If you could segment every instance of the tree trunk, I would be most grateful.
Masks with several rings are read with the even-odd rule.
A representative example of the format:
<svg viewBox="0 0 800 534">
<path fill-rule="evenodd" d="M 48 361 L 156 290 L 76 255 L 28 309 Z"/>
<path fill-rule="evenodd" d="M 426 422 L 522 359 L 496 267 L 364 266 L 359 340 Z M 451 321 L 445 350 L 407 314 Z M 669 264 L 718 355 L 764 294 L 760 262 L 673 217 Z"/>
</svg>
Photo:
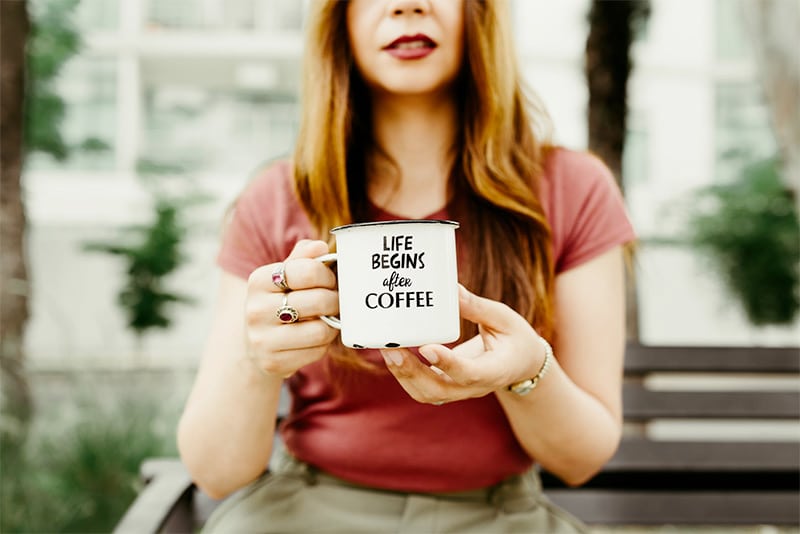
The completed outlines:
<svg viewBox="0 0 800 534">
<path fill-rule="evenodd" d="M 797 55 L 800 48 L 800 3 L 789 0 L 745 0 L 740 2 L 743 18 L 751 34 L 755 59 L 774 131 L 779 148 L 784 179 L 787 186 L 794 192 L 795 204 L 800 213 L 800 60 Z"/>
<path fill-rule="evenodd" d="M 24 440 L 32 411 L 32 401 L 25 373 L 23 346 L 23 335 L 28 316 L 28 303 L 29 287 L 25 253 L 25 229 L 26 221 L 21 186 L 21 176 L 23 156 L 22 136 L 23 130 L 23 105 L 25 85 L 25 48 L 29 27 L 26 2 L 22 0 L 0 0 L 0 240 L 2 247 L 0 258 L 0 367 L 2 383 L 2 419 L 0 425 L 5 445 L 21 444 Z"/>
<path fill-rule="evenodd" d="M 604 161 L 613 173 L 623 193 L 625 189 L 622 177 L 622 160 L 627 128 L 627 85 L 632 66 L 630 50 L 635 37 L 637 23 L 642 23 L 649 14 L 649 2 L 645 0 L 619 0 L 613 1 L 593 0 L 589 14 L 589 30 L 585 51 L 585 73 L 589 91 L 588 114 L 588 148 Z M 626 310 L 627 336 L 630 341 L 639 341 L 638 301 L 633 269 L 630 264 L 626 281 Z M 633 250 L 626 250 L 627 259 L 631 260 Z"/>
</svg>

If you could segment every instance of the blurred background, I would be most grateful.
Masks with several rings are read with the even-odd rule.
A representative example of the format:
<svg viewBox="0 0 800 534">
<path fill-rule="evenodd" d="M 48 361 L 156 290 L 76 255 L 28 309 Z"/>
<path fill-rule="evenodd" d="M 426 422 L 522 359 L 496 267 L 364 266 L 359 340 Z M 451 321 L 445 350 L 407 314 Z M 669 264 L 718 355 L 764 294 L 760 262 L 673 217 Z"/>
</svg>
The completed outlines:
<svg viewBox="0 0 800 534">
<path fill-rule="evenodd" d="M 26 453 L 4 459 L 2 531 L 107 531 L 136 492 L 136 467 L 145 455 L 174 454 L 174 425 L 192 380 L 210 320 L 218 270 L 214 261 L 224 212 L 263 163 L 290 154 L 297 129 L 299 72 L 306 1 L 260 0 L 29 0 L 28 66 L 21 196 L 25 204 L 27 276 L 3 278 L 6 303 L 26 300 L 28 320 L 13 321 L 10 303 L 4 310 L 4 406 L 3 431 L 15 444 L 27 437 Z M 776 31 L 765 32 L 757 0 L 655 0 L 641 2 L 621 19 L 608 18 L 589 0 L 513 0 L 514 28 L 524 76 L 552 114 L 557 142 L 575 149 L 590 148 L 605 158 L 621 180 L 629 211 L 641 240 L 637 259 L 632 336 L 635 342 L 654 345 L 798 345 L 797 126 L 797 105 L 780 108 L 780 86 L 798 87 L 798 72 L 774 66 Z M 622 121 L 601 114 L 605 75 L 622 79 Z M 40 465 L 27 486 L 12 484 L 8 465 L 28 465 Z M 765 431 L 800 440 L 797 422 L 774 423 Z M 600 73 L 604 51 L 632 61 Z M 614 23 L 631 31 L 623 43 L 613 42 Z M 31 508 L 40 491 L 61 500 Z M 91 477 L 94 497 L 73 491 Z M 11 33 L 4 0 L 4 50 Z M 4 263 L 13 254 L 4 232 Z M 16 409 L 31 399 L 36 412 Z M 12 194 L 4 176 L 4 203 Z M 606 128 L 617 127 L 618 141 Z"/>
</svg>

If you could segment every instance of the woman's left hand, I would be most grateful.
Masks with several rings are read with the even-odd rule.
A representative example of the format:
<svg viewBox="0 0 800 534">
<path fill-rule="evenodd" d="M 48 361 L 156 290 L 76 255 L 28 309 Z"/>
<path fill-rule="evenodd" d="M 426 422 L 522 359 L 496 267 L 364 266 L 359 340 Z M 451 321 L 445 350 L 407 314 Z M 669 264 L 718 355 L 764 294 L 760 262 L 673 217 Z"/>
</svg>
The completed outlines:
<svg viewBox="0 0 800 534">
<path fill-rule="evenodd" d="M 478 324 L 479 334 L 471 339 L 451 349 L 439 344 L 426 345 L 419 348 L 419 353 L 431 363 L 430 367 L 424 364 L 409 349 L 382 349 L 381 351 L 389 369 L 412 398 L 422 403 L 437 404 L 470 398 L 481 397 L 504 388 L 511 384 L 534 376 L 540 369 L 544 359 L 544 350 L 537 333 L 525 319 L 505 304 L 477 296 L 459 285 L 459 301 L 461 317 Z"/>
</svg>

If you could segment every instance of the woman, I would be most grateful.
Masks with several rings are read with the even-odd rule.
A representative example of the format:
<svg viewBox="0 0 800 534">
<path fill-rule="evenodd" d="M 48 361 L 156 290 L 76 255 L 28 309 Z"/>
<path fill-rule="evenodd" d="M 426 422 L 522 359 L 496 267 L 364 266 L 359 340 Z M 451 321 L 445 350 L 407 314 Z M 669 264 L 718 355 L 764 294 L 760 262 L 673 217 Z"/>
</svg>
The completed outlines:
<svg viewBox="0 0 800 534">
<path fill-rule="evenodd" d="M 584 483 L 613 455 L 621 435 L 621 379 L 624 344 L 623 245 L 634 237 L 618 190 L 606 168 L 592 156 L 547 145 L 546 115 L 526 100 L 512 50 L 506 0 L 333 0 L 311 2 L 301 127 L 293 161 L 273 164 L 239 197 L 218 258 L 223 271 L 213 324 L 204 357 L 177 432 L 181 456 L 200 488 L 216 499 L 246 487 L 219 508 L 206 527 L 210 531 L 531 532 L 581 531 L 583 525 L 542 498 L 533 462 L 572 485 Z M 431 345 L 410 349 L 346 351 L 320 316 L 338 313 L 335 274 L 313 258 L 330 251 L 330 228 L 351 222 L 405 218 L 458 219 L 459 275 L 463 341 L 452 347 Z M 279 392 L 285 380 L 293 396 L 291 412 L 280 431 L 288 452 L 271 473 L 264 474 L 272 452 Z M 288 294 L 301 320 L 285 323 L 275 315 Z"/>
</svg>

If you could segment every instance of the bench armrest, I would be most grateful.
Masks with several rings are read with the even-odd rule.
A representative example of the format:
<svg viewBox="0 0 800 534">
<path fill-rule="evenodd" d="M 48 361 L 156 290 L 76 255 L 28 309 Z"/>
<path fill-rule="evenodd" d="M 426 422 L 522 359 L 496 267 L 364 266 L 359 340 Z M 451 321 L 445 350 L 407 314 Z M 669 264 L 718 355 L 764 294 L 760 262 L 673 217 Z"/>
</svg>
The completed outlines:
<svg viewBox="0 0 800 534">
<path fill-rule="evenodd" d="M 194 528 L 191 507 L 191 502 L 194 485 L 188 472 L 178 459 L 150 459 L 143 463 L 141 469 L 141 477 L 147 484 L 115 528 L 113 534 L 139 534 L 160 532 L 169 522 L 170 531 L 192 532 Z"/>
</svg>

